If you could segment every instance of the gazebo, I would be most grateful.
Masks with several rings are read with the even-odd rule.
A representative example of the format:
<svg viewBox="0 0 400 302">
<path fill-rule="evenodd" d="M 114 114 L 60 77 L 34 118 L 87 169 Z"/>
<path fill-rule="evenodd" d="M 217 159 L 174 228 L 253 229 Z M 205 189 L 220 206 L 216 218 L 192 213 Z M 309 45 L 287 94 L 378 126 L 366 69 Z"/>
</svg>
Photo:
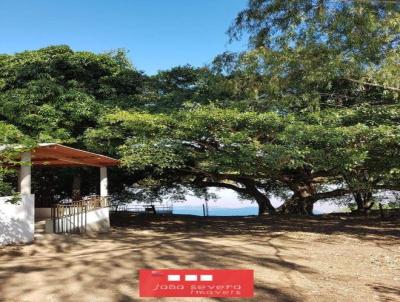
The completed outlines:
<svg viewBox="0 0 400 302">
<path fill-rule="evenodd" d="M 61 233 L 67 233 L 87 231 L 106 231 L 109 229 L 108 188 L 107 168 L 118 165 L 119 161 L 110 157 L 70 147 L 54 143 L 44 143 L 38 145 L 30 151 L 21 151 L 18 178 L 18 190 L 22 199 L 16 204 L 8 202 L 9 197 L 0 197 L 0 245 L 5 244 L 23 242 L 31 242 L 34 237 L 35 218 L 45 220 L 45 226 L 46 232 Z M 100 180 L 100 196 L 95 196 L 72 202 L 55 204 L 49 207 L 35 208 L 35 197 L 32 193 L 32 170 L 35 166 L 48 167 L 82 167 L 86 166 L 99 168 Z"/>
</svg>

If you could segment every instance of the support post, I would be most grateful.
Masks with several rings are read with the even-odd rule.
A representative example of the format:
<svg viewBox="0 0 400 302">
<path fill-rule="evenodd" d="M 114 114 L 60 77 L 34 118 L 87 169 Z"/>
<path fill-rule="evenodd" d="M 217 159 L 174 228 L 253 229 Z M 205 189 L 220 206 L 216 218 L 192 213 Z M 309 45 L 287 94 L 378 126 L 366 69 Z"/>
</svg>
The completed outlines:
<svg viewBox="0 0 400 302">
<path fill-rule="evenodd" d="M 108 182 L 107 171 L 107 167 L 101 167 L 100 170 L 100 196 L 102 197 L 104 197 L 108 196 Z"/>
<path fill-rule="evenodd" d="M 73 201 L 78 201 L 82 199 L 81 192 L 81 185 L 82 181 L 81 176 L 80 174 L 76 174 L 73 176 L 72 193 L 72 197 Z"/>
<path fill-rule="evenodd" d="M 19 190 L 22 196 L 23 195 L 31 195 L 31 152 L 23 152 L 21 155 L 21 163 L 19 177 Z"/>
</svg>

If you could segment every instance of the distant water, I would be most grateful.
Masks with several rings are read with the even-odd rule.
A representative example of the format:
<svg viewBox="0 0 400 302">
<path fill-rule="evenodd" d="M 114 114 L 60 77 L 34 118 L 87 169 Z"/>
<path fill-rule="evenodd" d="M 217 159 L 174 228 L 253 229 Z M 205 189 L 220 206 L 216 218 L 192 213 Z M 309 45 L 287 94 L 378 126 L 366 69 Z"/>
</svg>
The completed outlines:
<svg viewBox="0 0 400 302">
<path fill-rule="evenodd" d="M 209 216 L 242 216 L 257 215 L 258 213 L 258 208 L 256 207 L 230 208 L 219 208 L 221 207 L 215 208 L 209 207 Z M 203 210 L 202 206 L 184 206 L 180 207 L 178 206 L 174 206 L 173 211 L 174 214 L 181 214 L 192 215 L 203 216 Z"/>
<path fill-rule="evenodd" d="M 209 216 L 245 216 L 258 215 L 258 207 L 253 207 L 231 208 L 227 208 L 217 207 L 215 208 L 209 207 Z M 174 206 L 173 210 L 173 214 L 183 214 L 190 215 L 203 216 L 203 210 L 202 206 Z M 319 215 L 334 212 L 343 212 L 344 210 L 339 208 L 335 211 L 323 210 L 318 209 L 314 209 L 313 212 L 314 215 Z"/>
<path fill-rule="evenodd" d="M 237 208 L 239 207 L 216 207 L 211 204 L 209 207 L 209 216 L 247 216 L 258 215 L 258 205 L 251 206 L 253 205 Z M 173 214 L 190 215 L 203 216 L 203 209 L 202 205 L 184 205 L 175 203 L 173 206 Z M 346 209 L 341 208 L 336 205 L 327 203 L 323 203 L 317 202 L 314 207 L 313 211 L 314 215 L 318 215 L 330 213 L 335 212 L 342 212 Z M 132 203 L 132 204 L 127 206 L 136 207 L 143 207 L 143 204 Z M 159 204 L 155 204 L 156 208 L 159 206 L 163 207 L 165 205 Z M 275 208 L 281 204 L 274 204 Z"/>
</svg>

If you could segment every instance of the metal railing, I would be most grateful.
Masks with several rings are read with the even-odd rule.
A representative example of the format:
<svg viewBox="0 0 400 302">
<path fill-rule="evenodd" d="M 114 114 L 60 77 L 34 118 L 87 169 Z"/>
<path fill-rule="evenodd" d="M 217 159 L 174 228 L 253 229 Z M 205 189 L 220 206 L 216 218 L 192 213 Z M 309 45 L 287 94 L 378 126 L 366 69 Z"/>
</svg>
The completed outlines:
<svg viewBox="0 0 400 302">
<path fill-rule="evenodd" d="M 83 200 L 66 203 L 61 203 L 56 205 L 51 208 L 51 217 L 53 224 L 53 233 L 81 233 L 86 232 L 87 226 L 87 215 L 88 211 L 94 210 L 100 208 L 109 207 L 108 197 L 93 196 Z"/>
<path fill-rule="evenodd" d="M 111 210 L 115 212 L 125 212 L 149 214 L 161 215 L 168 214 L 172 214 L 173 212 L 173 206 L 171 205 L 166 206 L 150 205 L 120 205 L 118 206 L 113 207 L 112 205 Z"/>
</svg>

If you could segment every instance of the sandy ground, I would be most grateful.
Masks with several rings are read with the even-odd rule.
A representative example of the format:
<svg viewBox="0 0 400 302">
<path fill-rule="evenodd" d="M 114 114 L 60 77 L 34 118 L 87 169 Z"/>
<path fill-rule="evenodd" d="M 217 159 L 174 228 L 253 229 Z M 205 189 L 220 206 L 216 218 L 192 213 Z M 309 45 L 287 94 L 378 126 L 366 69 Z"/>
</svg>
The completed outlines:
<svg viewBox="0 0 400 302">
<path fill-rule="evenodd" d="M 138 298 L 138 268 L 200 268 L 255 269 L 255 297 L 250 301 L 400 301 L 400 220 L 385 221 L 332 217 L 282 220 L 278 218 L 209 218 L 180 216 L 170 217 L 113 217 L 113 228 L 110 233 L 96 236 L 82 235 L 44 235 L 37 239 L 34 244 L 23 246 L 11 246 L 0 249 L 0 301 L 32 301 L 36 302 L 57 301 L 67 302 L 78 301 L 159 301 L 151 298 L 142 299 Z M 161 301 L 239 301 L 238 299 L 176 298 L 165 298 Z"/>
</svg>

